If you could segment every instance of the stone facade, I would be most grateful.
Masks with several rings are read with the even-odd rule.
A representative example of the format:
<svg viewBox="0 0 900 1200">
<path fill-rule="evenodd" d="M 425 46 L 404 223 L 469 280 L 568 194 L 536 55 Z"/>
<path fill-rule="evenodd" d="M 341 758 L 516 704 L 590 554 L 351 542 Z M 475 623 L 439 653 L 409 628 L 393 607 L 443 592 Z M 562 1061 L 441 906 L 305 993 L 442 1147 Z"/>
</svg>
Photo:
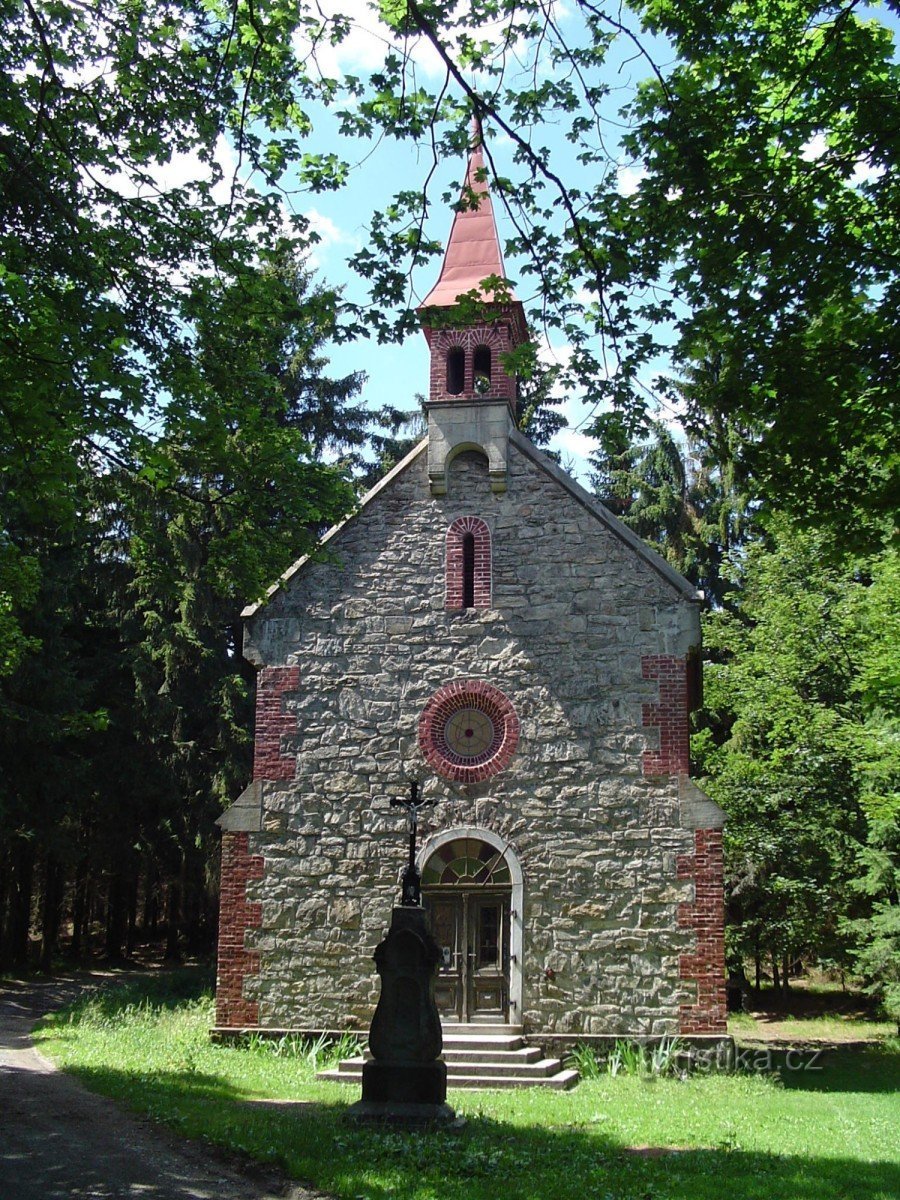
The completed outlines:
<svg viewBox="0 0 900 1200">
<path fill-rule="evenodd" d="M 326 560 L 306 562 L 248 621 L 245 653 L 261 667 L 258 707 L 260 780 L 243 834 L 261 871 L 247 873 L 246 893 L 261 919 L 245 922 L 240 953 L 252 958 L 243 980 L 244 1009 L 220 994 L 219 1024 L 311 1029 L 366 1028 L 377 997 L 372 954 L 387 927 L 403 862 L 404 834 L 388 802 L 418 772 L 439 802 L 423 817 L 423 839 L 453 829 L 487 830 L 511 850 L 522 872 L 520 1009 L 508 1017 L 534 1031 L 573 1034 L 719 1033 L 723 1031 L 720 834 L 697 828 L 697 817 L 720 825 L 714 805 L 684 795 L 688 723 L 687 656 L 699 641 L 698 604 L 688 585 L 648 551 L 637 554 L 633 538 L 514 431 L 509 432 L 507 491 L 493 492 L 485 456 L 466 450 L 451 460 L 446 495 L 431 494 L 425 442 L 328 541 Z M 427 773 L 416 735 L 422 712 L 439 689 L 457 679 L 485 680 L 510 698 L 518 714 L 519 738 L 509 766 L 484 782 L 460 785 Z M 492 607 L 448 609 L 448 530 L 468 516 L 486 524 L 491 539 Z"/>
</svg>

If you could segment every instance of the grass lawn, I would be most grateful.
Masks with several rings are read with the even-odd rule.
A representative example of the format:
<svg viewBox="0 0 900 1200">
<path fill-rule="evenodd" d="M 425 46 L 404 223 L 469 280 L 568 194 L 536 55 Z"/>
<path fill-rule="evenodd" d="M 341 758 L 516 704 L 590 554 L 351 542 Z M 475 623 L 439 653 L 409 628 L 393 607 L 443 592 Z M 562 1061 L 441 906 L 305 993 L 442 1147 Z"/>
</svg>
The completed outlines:
<svg viewBox="0 0 900 1200">
<path fill-rule="evenodd" d="M 494 1200 L 501 1194 L 516 1200 L 732 1200 L 898 1200 L 900 1189 L 900 1044 L 892 1042 L 868 1049 L 826 1052 L 810 1070 L 649 1079 L 617 1076 L 582 1082 L 573 1092 L 450 1092 L 449 1102 L 469 1119 L 463 1131 L 431 1133 L 386 1132 L 350 1126 L 343 1119 L 344 1108 L 358 1098 L 359 1087 L 315 1083 L 311 1061 L 270 1043 L 240 1048 L 210 1044 L 211 1000 L 189 976 L 177 975 L 110 989 L 44 1021 L 36 1036 L 40 1049 L 88 1085 L 178 1129 L 281 1166 L 294 1177 L 347 1200 Z"/>
</svg>

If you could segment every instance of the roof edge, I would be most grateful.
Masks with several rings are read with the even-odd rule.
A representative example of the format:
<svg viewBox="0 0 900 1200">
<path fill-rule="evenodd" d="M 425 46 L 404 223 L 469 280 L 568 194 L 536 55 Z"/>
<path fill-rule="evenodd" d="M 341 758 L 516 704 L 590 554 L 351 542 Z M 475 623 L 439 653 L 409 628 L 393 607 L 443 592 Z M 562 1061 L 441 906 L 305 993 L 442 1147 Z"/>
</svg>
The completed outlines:
<svg viewBox="0 0 900 1200">
<path fill-rule="evenodd" d="M 345 518 L 328 529 L 317 544 L 317 548 L 323 546 L 331 540 L 346 526 L 355 519 L 364 508 L 427 448 L 428 440 L 427 435 L 397 464 L 362 497 L 354 510 Z M 253 618 L 309 561 L 314 560 L 314 552 L 304 555 L 289 566 L 259 600 L 244 607 L 241 613 L 243 619 Z"/>
<path fill-rule="evenodd" d="M 510 442 L 561 485 L 584 507 L 615 535 L 643 558 L 651 568 L 688 600 L 698 602 L 703 599 L 703 594 L 660 555 L 649 546 L 566 472 L 537 448 L 525 435 L 515 429 L 510 432 Z"/>
</svg>

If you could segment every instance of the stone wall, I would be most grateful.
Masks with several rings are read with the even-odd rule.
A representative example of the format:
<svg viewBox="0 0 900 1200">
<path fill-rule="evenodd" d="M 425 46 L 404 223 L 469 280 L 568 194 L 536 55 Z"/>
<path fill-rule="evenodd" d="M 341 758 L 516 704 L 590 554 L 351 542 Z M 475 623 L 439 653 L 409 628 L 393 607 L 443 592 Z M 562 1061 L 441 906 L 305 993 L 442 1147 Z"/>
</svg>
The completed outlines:
<svg viewBox="0 0 900 1200">
<path fill-rule="evenodd" d="M 698 638 L 697 607 L 528 455 L 509 444 L 508 491 L 494 494 L 483 457 L 464 452 L 449 467 L 447 495 L 431 496 L 424 450 L 328 543 L 328 561 L 309 563 L 254 617 L 248 628 L 247 654 L 260 665 L 299 668 L 296 690 L 284 692 L 277 760 L 297 763 L 291 779 L 277 773 L 263 784 L 261 832 L 250 833 L 249 849 L 264 860 L 263 877 L 248 884 L 248 897 L 261 905 L 261 926 L 246 933 L 246 950 L 259 956 L 260 970 L 244 981 L 244 998 L 258 1007 L 260 1026 L 311 1028 L 367 1027 L 378 993 L 371 953 L 386 930 L 404 862 L 404 826 L 387 799 L 404 791 L 408 774 L 424 770 L 415 734 L 422 709 L 438 688 L 456 679 L 481 679 L 502 690 L 516 707 L 521 733 L 508 769 L 480 784 L 454 785 L 424 771 L 429 795 L 440 799 L 424 820 L 424 835 L 453 826 L 478 826 L 510 840 L 524 869 L 524 1011 L 510 1016 L 530 1028 L 565 1033 L 652 1035 L 677 1032 L 682 1016 L 698 1003 L 696 979 L 684 966 L 697 949 L 697 925 L 678 919 L 694 901 L 698 875 L 678 868 L 697 853 L 694 830 L 680 824 L 677 778 L 665 772 L 683 764 L 667 750 L 665 722 L 651 719 L 673 702 L 647 663 L 681 663 Z M 446 534 L 453 520 L 479 516 L 492 533 L 492 608 L 455 611 L 446 609 Z M 660 757 L 662 773 L 647 770 L 647 755 Z"/>
</svg>

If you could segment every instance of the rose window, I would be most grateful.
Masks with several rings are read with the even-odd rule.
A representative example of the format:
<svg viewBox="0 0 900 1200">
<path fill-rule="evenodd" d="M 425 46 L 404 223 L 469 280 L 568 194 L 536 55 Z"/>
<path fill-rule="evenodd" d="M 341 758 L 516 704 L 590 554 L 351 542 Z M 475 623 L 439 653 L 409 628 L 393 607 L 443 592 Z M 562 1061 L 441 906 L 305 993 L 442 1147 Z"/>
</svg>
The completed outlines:
<svg viewBox="0 0 900 1200">
<path fill-rule="evenodd" d="M 460 681 L 440 689 L 426 704 L 419 722 L 419 740 L 422 751 L 429 764 L 443 776 L 461 782 L 476 782 L 489 778 L 504 768 L 512 757 L 518 740 L 519 726 L 515 710 L 506 696 L 496 688 L 481 681 Z"/>
</svg>

